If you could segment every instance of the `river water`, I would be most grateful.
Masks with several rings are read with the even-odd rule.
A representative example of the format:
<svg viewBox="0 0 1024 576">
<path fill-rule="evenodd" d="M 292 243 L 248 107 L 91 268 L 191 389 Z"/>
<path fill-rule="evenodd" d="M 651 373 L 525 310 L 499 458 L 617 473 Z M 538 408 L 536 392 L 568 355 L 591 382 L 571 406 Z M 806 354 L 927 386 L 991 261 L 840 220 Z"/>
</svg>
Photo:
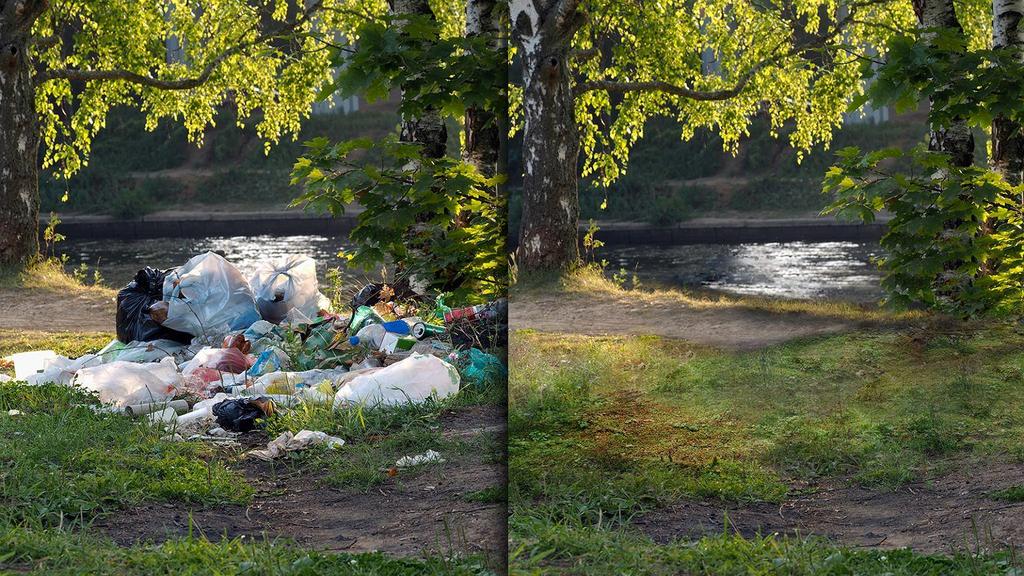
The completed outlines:
<svg viewBox="0 0 1024 576">
<path fill-rule="evenodd" d="M 878 243 L 828 242 L 789 242 L 731 245 L 632 246 L 603 249 L 597 257 L 607 260 L 609 273 L 622 269 L 636 273 L 643 284 L 715 290 L 729 293 L 805 299 L 841 299 L 868 303 L 880 299 L 879 273 L 872 260 L 881 253 Z M 347 270 L 338 252 L 350 246 L 344 239 L 321 236 L 236 236 L 198 239 L 92 240 L 70 241 L 60 244 L 60 251 L 68 255 L 70 267 L 83 263 L 99 270 L 109 285 L 119 287 L 131 280 L 137 270 L 147 265 L 163 269 L 180 265 L 193 255 L 210 250 L 219 252 L 248 275 L 260 260 L 293 253 L 309 255 L 317 260 L 321 278 L 328 267 L 340 267 L 348 281 L 359 284 L 379 277 L 379 273 Z"/>
</svg>

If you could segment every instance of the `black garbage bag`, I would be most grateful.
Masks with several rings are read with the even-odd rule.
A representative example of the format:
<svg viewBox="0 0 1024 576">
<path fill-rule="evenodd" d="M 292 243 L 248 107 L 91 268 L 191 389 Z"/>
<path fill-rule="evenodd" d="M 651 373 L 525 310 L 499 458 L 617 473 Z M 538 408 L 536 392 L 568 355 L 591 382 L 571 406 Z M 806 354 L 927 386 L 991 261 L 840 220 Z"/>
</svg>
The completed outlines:
<svg viewBox="0 0 1024 576">
<path fill-rule="evenodd" d="M 134 279 L 117 294 L 116 331 L 118 340 L 125 343 L 133 341 L 149 341 L 166 339 L 186 344 L 192 341 L 192 335 L 161 326 L 151 318 L 149 310 L 152 305 L 162 299 L 163 282 L 167 272 L 148 267 L 138 271 Z"/>
<path fill-rule="evenodd" d="M 256 420 L 266 417 L 273 412 L 273 404 L 270 399 L 262 397 L 253 398 L 231 399 L 220 402 L 212 407 L 212 412 L 216 419 L 217 424 L 226 430 L 234 432 L 246 432 L 252 430 L 256 427 Z"/>
</svg>

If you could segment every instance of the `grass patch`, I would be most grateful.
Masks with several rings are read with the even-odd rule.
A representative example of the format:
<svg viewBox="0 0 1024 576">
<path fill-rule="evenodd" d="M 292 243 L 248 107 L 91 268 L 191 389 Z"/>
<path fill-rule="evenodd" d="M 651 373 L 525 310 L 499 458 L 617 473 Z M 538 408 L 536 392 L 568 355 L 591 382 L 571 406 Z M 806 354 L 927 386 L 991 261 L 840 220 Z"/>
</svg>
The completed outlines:
<svg viewBox="0 0 1024 576">
<path fill-rule="evenodd" d="M 147 500 L 158 500 L 212 503 L 225 502 L 246 503 L 254 492 L 237 473 L 228 470 L 225 461 L 212 449 L 201 444 L 166 442 L 159 439 L 161 431 L 118 414 L 98 413 L 90 407 L 98 404 L 94 397 L 78 389 L 58 385 L 30 386 L 12 383 L 0 385 L 0 498 L 6 504 L 0 511 L 0 522 L 20 523 L 31 520 L 40 522 L 42 526 L 64 526 L 87 523 L 95 517 Z M 21 415 L 9 416 L 8 410 L 20 410 Z"/>
<path fill-rule="evenodd" d="M 959 460 L 985 457 L 1022 458 L 1019 439 L 1024 429 L 1024 337 L 1010 325 L 992 324 L 985 330 L 876 329 L 795 341 L 753 352 L 726 352 L 654 337 L 593 337 L 518 331 L 512 337 L 509 415 L 510 505 L 514 546 L 523 546 L 517 567 L 560 566 L 581 573 L 629 573 L 628 550 L 606 560 L 596 550 L 602 546 L 635 546 L 637 562 L 669 554 L 664 572 L 705 573 L 843 573 L 851 564 L 837 563 L 834 571 L 815 572 L 814 564 L 797 564 L 791 570 L 761 570 L 761 556 L 776 554 L 783 567 L 796 560 L 793 554 L 836 555 L 874 567 L 885 568 L 881 555 L 851 556 L 841 548 L 799 541 L 733 541 L 728 537 L 662 549 L 641 538 L 619 542 L 635 515 L 684 497 L 775 502 L 785 498 L 790 480 L 841 477 L 883 490 L 921 479 Z M 889 573 L 960 573 L 972 566 L 967 559 L 933 559 L 911 555 Z M 706 544 L 704 570 L 681 559 Z M 588 567 L 608 564 L 619 569 L 585 568 L 568 558 L 577 553 L 589 556 Z M 741 548 L 750 557 L 731 565 L 726 557 Z M 1024 494 L 1020 489 L 1002 495 L 1010 499 Z M 569 540 L 594 540 L 596 548 Z M 934 562 L 934 571 L 913 572 Z"/>
<path fill-rule="evenodd" d="M 335 486 L 367 490 L 389 479 L 388 471 L 399 458 L 436 450 L 447 460 L 472 452 L 487 454 L 498 453 L 491 440 L 483 434 L 468 441 L 458 438 L 446 438 L 441 432 L 440 418 L 444 412 L 470 405 L 482 394 L 490 395 L 494 393 L 464 389 L 458 396 L 442 401 L 372 409 L 356 406 L 334 410 L 331 405 L 306 403 L 270 420 L 266 428 L 271 438 L 286 430 L 296 432 L 302 429 L 320 430 L 346 439 L 346 445 L 341 452 L 315 451 L 296 453 L 290 456 L 297 466 L 324 471 L 327 482 Z M 401 471 L 401 478 L 408 478 L 436 468 L 442 464 L 428 464 Z"/>
<path fill-rule="evenodd" d="M 20 270 L 4 269 L 0 270 L 0 288 L 11 289 L 22 288 L 58 292 L 68 295 L 75 295 L 88 294 L 93 296 L 114 299 L 118 291 L 100 284 L 86 284 L 85 279 L 85 272 L 77 277 L 65 270 L 63 263 L 56 259 L 49 258 L 40 260 Z"/>
<path fill-rule="evenodd" d="M 485 559 L 436 556 L 421 558 L 395 558 L 379 553 L 354 554 L 313 552 L 283 543 L 255 542 L 236 539 L 211 542 L 203 538 L 191 537 L 169 541 L 157 546 L 120 547 L 106 540 L 59 530 L 0 525 L 0 570 L 25 571 L 57 575 L 90 574 L 147 575 L 156 574 L 244 574 L 260 575 L 283 574 L 297 575 L 342 574 L 377 576 L 404 574 L 415 575 L 473 575 L 494 574 L 486 566 Z"/>
<path fill-rule="evenodd" d="M 507 486 L 503 485 L 499 485 L 472 492 L 465 495 L 464 499 L 469 502 L 474 502 L 488 504 L 498 504 L 507 502 Z"/>
<path fill-rule="evenodd" d="M 1016 574 L 1021 568 L 1018 559 L 1012 553 L 978 554 L 963 552 L 948 556 L 922 555 L 907 549 L 889 550 L 852 549 L 833 545 L 823 540 L 762 536 L 747 538 L 727 533 L 705 537 L 695 542 L 680 542 L 658 545 L 636 533 L 620 530 L 610 530 L 573 523 L 551 523 L 535 515 L 513 515 L 510 524 L 510 561 L 514 573 L 603 575 L 636 574 L 670 575 L 683 574 L 726 576 L 744 576 L 752 574 L 771 576 L 837 576 L 877 574 L 896 576 L 976 576 L 992 574 Z"/>
</svg>

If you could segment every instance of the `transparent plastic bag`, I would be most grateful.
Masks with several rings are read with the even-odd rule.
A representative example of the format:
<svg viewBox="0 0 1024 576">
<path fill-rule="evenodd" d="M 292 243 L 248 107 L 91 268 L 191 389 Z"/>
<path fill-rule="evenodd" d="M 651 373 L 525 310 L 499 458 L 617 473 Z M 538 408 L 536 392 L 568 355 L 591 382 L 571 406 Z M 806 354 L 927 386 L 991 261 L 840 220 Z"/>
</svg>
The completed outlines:
<svg viewBox="0 0 1024 576">
<path fill-rule="evenodd" d="M 315 261 L 308 256 L 290 255 L 259 263 L 249 282 L 256 299 L 257 308 L 263 319 L 278 325 L 287 319 L 299 322 L 309 322 L 316 318 L 324 298 L 319 292 Z"/>
<path fill-rule="evenodd" d="M 167 357 L 158 362 L 141 364 L 121 361 L 116 361 L 93 367 L 82 368 L 78 371 L 73 382 L 85 389 L 97 392 L 100 400 L 104 403 L 111 404 L 121 407 L 137 404 L 163 402 L 172 399 L 182 381 L 173 358 Z"/>
<path fill-rule="evenodd" d="M 211 251 L 194 257 L 181 267 L 168 273 L 164 279 L 163 292 L 164 300 L 169 303 L 167 320 L 163 322 L 164 327 L 188 333 L 207 343 L 219 342 L 229 331 L 244 329 L 260 319 L 250 287 L 240 271 L 222 257 Z"/>
</svg>

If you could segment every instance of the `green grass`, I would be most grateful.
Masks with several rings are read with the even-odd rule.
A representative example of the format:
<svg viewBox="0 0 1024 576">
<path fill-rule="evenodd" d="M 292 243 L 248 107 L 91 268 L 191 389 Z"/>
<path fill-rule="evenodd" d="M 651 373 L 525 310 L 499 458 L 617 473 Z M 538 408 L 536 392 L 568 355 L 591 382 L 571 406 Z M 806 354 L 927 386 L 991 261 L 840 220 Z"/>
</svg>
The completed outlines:
<svg viewBox="0 0 1024 576">
<path fill-rule="evenodd" d="M 486 504 L 491 503 L 503 503 L 507 501 L 507 486 L 501 485 L 490 487 L 469 493 L 464 496 L 465 501 L 482 503 Z"/>
<path fill-rule="evenodd" d="M 401 575 L 464 575 L 493 574 L 479 558 L 448 558 L 441 556 L 401 559 L 378 553 L 354 554 L 313 552 L 282 543 L 244 541 L 239 539 L 211 542 L 201 537 L 189 537 L 169 541 L 157 546 L 118 547 L 105 540 L 55 529 L 35 529 L 0 525 L 0 572 L 10 569 L 15 572 L 30 570 L 34 573 L 57 575 L 100 574 L 132 575 L 173 574 L 332 575 L 394 576 Z"/>
<path fill-rule="evenodd" d="M 654 337 L 592 337 L 519 331 L 512 336 L 509 417 L 510 505 L 514 546 L 522 546 L 519 567 L 560 565 L 550 555 L 567 558 L 580 550 L 568 541 L 594 539 L 594 551 L 619 544 L 637 548 L 637 563 L 648 554 L 673 556 L 664 571 L 694 569 L 682 558 L 704 545 L 720 551 L 746 547 L 752 567 L 779 550 L 777 541 L 740 541 L 728 537 L 663 549 L 631 534 L 630 520 L 638 514 L 685 497 L 743 502 L 777 502 L 786 497 L 791 481 L 838 477 L 883 491 L 920 479 L 967 460 L 1024 458 L 1019 439 L 1024 431 L 1024 337 L 1009 325 L 989 324 L 985 331 L 943 328 L 935 321 L 927 329 L 887 326 L 821 338 L 800 340 L 754 352 L 726 352 Z M 787 542 L 785 555 L 848 553 L 820 543 Z M 744 573 L 724 558 L 705 556 L 708 573 Z M 915 570 L 932 562 L 915 556 L 891 573 L 943 573 Z M 628 573 L 629 552 L 623 551 L 613 559 L 595 558 L 593 566 L 606 562 Z M 879 567 L 879 554 L 848 557 Z M 803 564 L 789 571 L 763 573 L 820 573 Z M 947 558 L 953 574 L 965 567 Z M 1001 497 L 1012 500 L 1020 493 L 1011 491 Z M 601 567 L 592 573 L 618 573 Z"/>
<path fill-rule="evenodd" d="M 633 533 L 571 523 L 553 523 L 529 514 L 513 514 L 510 523 L 510 554 L 511 574 L 559 574 L 616 575 L 620 574 L 746 576 L 850 576 L 854 575 L 927 576 L 978 576 L 998 574 L 1018 574 L 1022 568 L 1020 560 L 1012 553 L 984 555 L 965 552 L 947 556 L 919 554 L 906 549 L 888 550 L 852 549 L 833 545 L 823 540 L 775 537 L 771 536 L 747 538 L 727 533 L 708 536 L 693 542 L 676 542 L 661 546 Z"/>
<path fill-rule="evenodd" d="M 33 387 L 8 382 L 0 385 L 0 574 L 7 570 L 54 574 L 246 573 L 253 574 L 487 574 L 493 567 L 493 559 L 452 555 L 402 559 L 376 554 L 331 554 L 305 550 L 285 542 L 207 541 L 205 535 L 174 539 L 158 546 L 138 545 L 127 549 L 94 534 L 89 527 L 94 520 L 143 502 L 160 501 L 175 504 L 249 503 L 255 491 L 233 465 L 240 454 L 201 443 L 164 442 L 159 430 L 120 415 L 95 412 L 96 398 L 78 389 L 53 385 Z M 382 470 L 401 456 L 420 453 L 429 448 L 440 451 L 452 466 L 473 453 L 504 460 L 494 438 L 445 439 L 438 429 L 442 412 L 482 404 L 504 404 L 505 388 L 491 387 L 483 389 L 471 388 L 447 401 L 385 410 L 331 410 L 329 405 L 306 405 L 268 422 L 269 433 L 306 428 L 337 434 L 347 439 L 346 447 L 338 451 L 314 449 L 288 456 L 279 465 L 312 474 L 335 487 L 368 489 L 387 477 Z M 72 358 L 94 351 L 109 342 L 112 334 L 0 330 L 0 355 L 47 348 Z M 429 465 L 399 472 L 399 481 L 439 468 Z M 9 417 L 8 410 L 19 410 L 21 414 Z"/>
<path fill-rule="evenodd" d="M 5 505 L 0 510 L 0 523 L 19 524 L 33 519 L 45 527 L 89 524 L 95 518 L 144 501 L 175 501 L 209 503 L 247 503 L 254 492 L 241 475 L 228 469 L 226 459 L 211 448 L 199 443 L 177 443 L 159 440 L 163 432 L 119 414 L 98 413 L 89 407 L 97 404 L 94 397 L 77 389 L 56 385 L 31 387 L 14 383 L 0 385 L 0 496 Z M 20 410 L 22 414 L 9 417 L 8 410 Z"/>
</svg>

